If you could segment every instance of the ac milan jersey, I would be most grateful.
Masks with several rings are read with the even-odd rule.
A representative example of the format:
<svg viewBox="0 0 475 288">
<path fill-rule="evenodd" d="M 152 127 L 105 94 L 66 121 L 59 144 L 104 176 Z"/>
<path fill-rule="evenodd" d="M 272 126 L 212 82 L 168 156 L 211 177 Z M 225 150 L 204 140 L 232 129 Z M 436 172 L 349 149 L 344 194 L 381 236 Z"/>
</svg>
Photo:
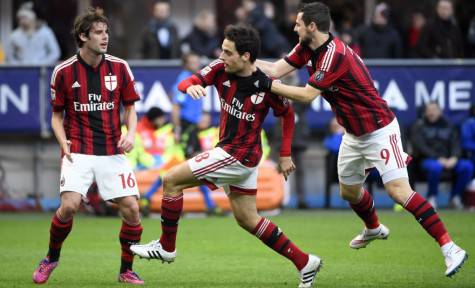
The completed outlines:
<svg viewBox="0 0 475 288">
<path fill-rule="evenodd" d="M 310 76 L 308 84 L 322 91 L 322 97 L 329 102 L 340 124 L 350 133 L 356 136 L 360 136 L 369 133 L 385 126 L 391 122 L 395 116 L 378 92 L 368 71 L 361 58 L 339 39 L 334 37 L 330 34 L 328 41 L 315 50 L 311 50 L 308 46 L 297 44 L 293 50 L 284 58 L 289 64 L 299 69 L 305 65 Z"/>
<path fill-rule="evenodd" d="M 219 141 L 216 146 L 220 147 L 238 160 L 244 165 L 250 167 L 256 166 L 259 162 L 262 156 L 261 135 L 262 124 L 270 108 L 272 108 L 275 116 L 281 116 L 287 113 L 290 108 L 288 101 L 283 98 L 270 93 L 262 92 L 258 92 L 254 84 L 257 79 L 254 72 L 250 77 L 241 77 L 231 74 L 225 73 L 223 61 L 215 60 L 195 75 L 200 81 L 202 86 L 215 85 L 219 95 L 221 107 Z"/>
<path fill-rule="evenodd" d="M 140 98 L 134 88 L 134 78 L 128 65 L 124 60 L 108 55 L 103 55 L 100 64 L 95 68 L 87 64 L 78 54 L 55 67 L 51 80 L 51 104 L 54 112 L 64 111 L 64 127 L 67 139 L 72 142 L 70 152 L 92 155 L 111 155 L 123 153 L 121 149 L 116 147 L 121 135 L 120 122 L 120 105 L 131 105 Z"/>
</svg>

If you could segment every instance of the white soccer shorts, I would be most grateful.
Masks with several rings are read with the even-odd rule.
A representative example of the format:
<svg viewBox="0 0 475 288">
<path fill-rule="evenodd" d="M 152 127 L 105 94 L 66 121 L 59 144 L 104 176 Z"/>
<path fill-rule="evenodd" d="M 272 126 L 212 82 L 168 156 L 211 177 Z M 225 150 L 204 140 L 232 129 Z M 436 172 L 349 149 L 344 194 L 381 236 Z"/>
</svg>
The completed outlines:
<svg viewBox="0 0 475 288">
<path fill-rule="evenodd" d="M 242 164 L 236 159 L 221 148 L 217 147 L 214 149 L 201 153 L 187 161 L 190 168 L 194 176 L 204 184 L 213 190 L 223 187 L 228 196 L 230 192 L 247 195 L 256 195 L 257 191 L 257 178 L 258 172 L 257 167 L 247 167 Z"/>
<path fill-rule="evenodd" d="M 91 184 L 96 181 L 100 195 L 105 200 L 109 200 L 126 196 L 134 196 L 139 197 L 139 194 L 135 175 L 126 158 L 123 154 L 101 156 L 71 153 L 73 162 L 69 161 L 64 155 L 62 162 L 60 184 L 60 192 L 70 191 L 79 193 L 85 197 Z"/>
<path fill-rule="evenodd" d="M 338 170 L 339 180 L 342 184 L 353 185 L 364 183 L 367 175 L 366 171 L 375 167 L 379 172 L 382 178 L 384 184 L 392 180 L 400 178 L 408 178 L 407 165 L 410 160 L 410 156 L 403 151 L 401 140 L 399 126 L 396 117 L 390 124 L 371 133 L 358 137 L 348 133 L 345 133 L 340 147 L 338 159 Z"/>
</svg>

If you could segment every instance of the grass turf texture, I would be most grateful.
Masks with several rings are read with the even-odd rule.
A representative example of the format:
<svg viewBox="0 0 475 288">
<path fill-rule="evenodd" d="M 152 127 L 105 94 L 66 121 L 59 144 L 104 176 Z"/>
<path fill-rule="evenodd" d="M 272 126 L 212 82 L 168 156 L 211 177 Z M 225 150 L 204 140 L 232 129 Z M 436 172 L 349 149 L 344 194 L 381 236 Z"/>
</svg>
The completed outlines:
<svg viewBox="0 0 475 288">
<path fill-rule="evenodd" d="M 409 214 L 380 211 L 380 219 L 392 230 L 388 241 L 374 241 L 366 249 L 352 250 L 347 243 L 362 229 L 362 224 L 351 211 L 337 211 L 299 212 L 287 211 L 280 215 L 270 218 L 302 249 L 316 254 L 323 258 L 324 266 L 317 279 L 317 287 L 475 287 L 475 277 L 473 259 L 475 251 L 475 214 L 466 212 L 442 212 L 441 216 L 455 241 L 471 254 L 463 269 L 452 280 L 444 276 L 445 266 L 438 246 Z M 134 270 L 146 281 L 145 285 L 151 287 L 298 287 L 297 272 L 291 263 L 265 246 L 257 239 L 238 227 L 231 217 L 197 219 L 185 218 L 180 221 L 178 240 L 178 256 L 176 262 L 169 265 L 155 260 L 135 259 Z M 120 262 L 118 237 L 120 222 L 118 218 L 99 218 L 79 216 L 74 221 L 73 230 L 64 244 L 59 266 L 54 272 L 46 285 L 51 287 L 124 287 L 116 280 Z M 33 287 L 32 273 L 39 261 L 46 254 L 51 214 L 0 214 L 0 287 Z M 143 243 L 160 236 L 160 219 L 144 219 Z"/>
</svg>

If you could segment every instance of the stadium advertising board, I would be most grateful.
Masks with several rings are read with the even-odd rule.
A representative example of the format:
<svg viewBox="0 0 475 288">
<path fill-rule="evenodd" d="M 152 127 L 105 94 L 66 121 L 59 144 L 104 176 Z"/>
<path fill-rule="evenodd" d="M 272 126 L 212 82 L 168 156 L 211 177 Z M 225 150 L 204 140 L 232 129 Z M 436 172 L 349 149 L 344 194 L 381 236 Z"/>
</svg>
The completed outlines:
<svg viewBox="0 0 475 288">
<path fill-rule="evenodd" d="M 375 66 L 369 67 L 380 93 L 397 115 L 402 126 L 408 126 L 416 120 L 418 107 L 430 101 L 437 101 L 451 121 L 459 124 L 467 115 L 467 111 L 472 103 L 475 103 L 475 66 Z M 0 132 L 41 132 L 40 117 L 47 117 L 43 120 L 48 124 L 51 113 L 49 105 L 45 105 L 48 110 L 42 114 L 40 110 L 39 91 L 41 87 L 50 88 L 47 81 L 44 85 L 39 85 L 40 73 L 40 68 L 1 68 L 0 73 Z M 136 107 L 140 115 L 153 106 L 157 106 L 167 112 L 171 112 L 172 104 L 168 95 L 180 70 L 178 67 L 151 67 L 131 66 L 136 80 L 136 88 L 141 97 Z M 333 114 L 328 104 L 320 97 L 312 102 L 307 113 L 308 123 L 312 129 L 325 129 Z M 211 86 L 204 102 L 204 110 L 211 111 L 217 117 L 220 108 L 216 90 Z M 300 70 L 301 83 L 305 83 L 308 76 L 305 70 Z M 266 121 L 267 127 L 275 121 L 273 117 L 268 117 Z M 49 90 L 44 92 L 47 104 L 50 96 Z M 48 81 L 51 73 L 50 68 L 44 79 Z"/>
<path fill-rule="evenodd" d="M 24 68 L 4 68 L 0 69 L 0 132 L 21 132 L 32 133 L 39 132 L 41 128 L 41 120 L 40 115 L 42 115 L 40 101 L 40 68 Z"/>
</svg>

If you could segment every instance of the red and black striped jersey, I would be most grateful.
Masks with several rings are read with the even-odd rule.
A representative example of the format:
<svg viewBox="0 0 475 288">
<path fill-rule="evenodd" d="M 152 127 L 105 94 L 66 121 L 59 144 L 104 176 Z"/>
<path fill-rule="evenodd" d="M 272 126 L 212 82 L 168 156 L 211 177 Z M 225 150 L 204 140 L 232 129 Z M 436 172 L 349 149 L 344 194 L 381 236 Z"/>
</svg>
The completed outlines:
<svg viewBox="0 0 475 288">
<path fill-rule="evenodd" d="M 126 61 L 107 54 L 103 55 L 100 64 L 95 68 L 87 64 L 78 54 L 55 67 L 51 79 L 51 104 L 54 112 L 64 112 L 64 127 L 67 139 L 72 142 L 70 149 L 71 153 L 78 153 L 92 155 L 111 155 L 123 153 L 121 149 L 116 147 L 121 135 L 120 122 L 120 105 L 133 105 L 135 101 L 140 99 L 135 90 L 133 75 Z"/>
<path fill-rule="evenodd" d="M 199 84 L 203 86 L 214 85 L 218 91 L 221 109 L 220 120 L 219 142 L 216 146 L 221 148 L 241 162 L 244 166 L 253 167 L 258 165 L 262 156 L 261 131 L 264 120 L 270 108 L 272 108 L 276 117 L 283 116 L 283 140 L 281 150 L 281 156 L 290 156 L 291 152 L 290 148 L 293 134 L 294 120 L 294 115 L 293 110 L 286 99 L 271 93 L 261 92 L 257 92 L 255 85 L 257 71 L 248 77 L 240 77 L 236 75 L 225 72 L 223 61 L 215 60 L 196 74 L 185 80 L 179 84 L 179 89 L 186 91 L 187 87 L 185 83 Z"/>
<path fill-rule="evenodd" d="M 291 65 L 299 69 L 305 65 L 310 76 L 308 84 L 322 91 L 322 97 L 328 101 L 337 118 L 338 122 L 350 133 L 356 136 L 360 136 L 372 132 L 389 124 L 395 117 L 384 99 L 380 96 L 368 71 L 362 60 L 355 52 L 339 39 L 330 35 L 329 39 L 317 49 L 313 50 L 299 43 L 294 48 L 284 59 Z"/>
</svg>

